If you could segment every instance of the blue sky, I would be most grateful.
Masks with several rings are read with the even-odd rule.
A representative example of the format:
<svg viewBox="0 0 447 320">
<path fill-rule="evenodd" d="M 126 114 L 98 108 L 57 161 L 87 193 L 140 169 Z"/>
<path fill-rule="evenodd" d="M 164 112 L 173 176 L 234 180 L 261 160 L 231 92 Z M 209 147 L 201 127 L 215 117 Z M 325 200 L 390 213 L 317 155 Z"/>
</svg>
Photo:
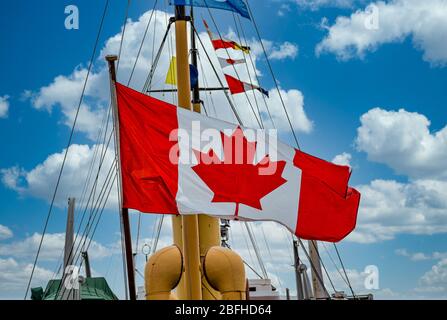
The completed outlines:
<svg viewBox="0 0 447 320">
<path fill-rule="evenodd" d="M 370 1 L 310 0 L 282 1 L 265 0 L 250 2 L 285 97 L 303 150 L 328 160 L 348 160 L 353 169 L 351 183 L 363 193 L 357 231 L 338 246 L 357 292 L 372 292 L 363 287 L 365 266 L 376 265 L 380 272 L 380 289 L 371 291 L 380 299 L 447 298 L 447 166 L 444 160 L 447 155 L 446 103 L 447 55 L 447 1 L 396 0 L 377 3 Z M 1 179 L 0 192 L 0 275 L 0 294 L 0 298 L 22 298 L 36 246 L 47 212 L 62 152 L 66 145 L 85 70 L 90 58 L 105 1 L 32 1 L 18 0 L 0 3 L 2 49 L 0 55 L 3 75 L 0 79 L 0 142 L 3 148 L 0 160 Z M 66 197 L 73 196 L 79 198 L 94 148 L 96 134 L 107 103 L 107 79 L 102 54 L 117 52 L 127 1 L 112 1 L 107 13 L 84 109 L 73 142 L 78 147 L 69 153 L 69 163 L 50 223 L 44 248 L 55 253 L 42 258 L 33 285 L 43 285 L 57 267 L 65 225 Z M 115 203 L 111 199 L 94 238 L 92 263 L 95 274 L 105 275 L 116 292 L 123 297 L 121 261 L 119 250 L 119 226 Z M 129 17 L 132 21 L 128 26 L 123 48 L 121 80 L 126 82 L 133 59 L 149 14 L 154 1 L 131 1 Z M 280 278 L 280 288 L 294 288 L 293 272 L 288 259 L 291 248 L 284 248 L 286 236 L 268 239 L 281 257 L 265 261 L 274 279 Z M 274 92 L 266 62 L 258 50 L 253 50 L 262 86 Z M 77 5 L 80 13 L 80 30 L 67 30 L 64 26 L 66 5 Z M 236 36 L 233 18 L 229 12 L 213 11 L 220 29 L 230 36 Z M 239 226 L 235 225 L 232 244 L 248 261 L 253 253 L 246 247 Z M 150 240 L 156 216 L 144 215 L 142 221 L 140 245 Z M 277 101 L 271 100 L 272 110 L 278 118 L 283 138 L 293 143 Z M 323 249 L 322 255 L 338 289 L 348 291 Z M 149 65 L 142 62 L 138 65 L 133 86 L 138 88 L 149 72 Z M 251 47 L 259 48 L 255 30 L 247 20 L 243 24 Z M 379 27 L 370 31 L 362 21 L 378 11 Z M 143 58 L 150 58 L 153 35 L 150 31 L 143 52 Z M 169 221 L 163 227 L 161 246 L 170 244 Z M 160 11 L 173 12 L 160 0 L 157 22 L 161 27 L 164 17 Z M 164 76 L 169 58 L 168 51 L 160 63 L 159 80 Z M 256 224 L 253 229 L 260 234 L 261 229 L 276 231 L 278 226 Z M 219 108 L 217 116 L 225 118 L 230 115 L 226 105 Z M 134 213 L 131 217 L 135 236 L 138 215 Z M 138 255 L 138 269 L 143 270 L 144 255 Z M 197 14 L 209 19 L 207 11 L 199 8 Z M 217 103 L 225 101 L 216 95 Z M 158 29 L 156 43 L 162 31 Z M 335 253 L 327 246 L 333 258 Z"/>
</svg>

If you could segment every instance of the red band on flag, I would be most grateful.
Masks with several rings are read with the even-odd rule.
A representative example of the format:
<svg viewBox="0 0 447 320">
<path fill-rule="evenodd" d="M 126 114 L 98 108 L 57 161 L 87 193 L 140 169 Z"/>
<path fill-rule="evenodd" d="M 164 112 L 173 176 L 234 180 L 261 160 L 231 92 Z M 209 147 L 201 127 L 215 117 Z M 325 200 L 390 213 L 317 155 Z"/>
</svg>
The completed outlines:
<svg viewBox="0 0 447 320">
<path fill-rule="evenodd" d="M 119 110 L 120 140 L 120 148 L 123 194 L 123 208 L 130 208 L 145 212 L 172 214 L 177 214 L 178 210 L 175 199 L 178 187 L 178 167 L 176 163 L 171 163 L 169 155 L 172 149 L 178 143 L 169 139 L 170 133 L 178 128 L 177 107 L 150 97 L 117 83 L 116 85 Z"/>
<path fill-rule="evenodd" d="M 343 239 L 355 228 L 360 199 L 360 193 L 356 190 L 348 187 L 348 182 L 350 174 L 349 167 L 336 165 L 309 155 L 297 150 L 294 161 L 294 165 L 302 170 L 301 189 L 299 199 L 299 204 L 296 234 L 299 237 L 310 240 L 319 240 L 331 242 L 337 242 Z"/>
</svg>

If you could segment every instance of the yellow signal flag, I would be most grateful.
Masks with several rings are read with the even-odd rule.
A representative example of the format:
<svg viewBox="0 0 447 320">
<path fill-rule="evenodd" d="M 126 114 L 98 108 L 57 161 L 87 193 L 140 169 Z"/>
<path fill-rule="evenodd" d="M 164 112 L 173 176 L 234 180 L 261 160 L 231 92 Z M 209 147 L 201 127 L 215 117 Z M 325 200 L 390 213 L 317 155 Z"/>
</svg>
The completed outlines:
<svg viewBox="0 0 447 320">
<path fill-rule="evenodd" d="M 176 58 L 174 55 L 171 60 L 170 66 L 166 77 L 165 83 L 171 85 L 176 86 L 177 84 L 177 65 Z"/>
</svg>

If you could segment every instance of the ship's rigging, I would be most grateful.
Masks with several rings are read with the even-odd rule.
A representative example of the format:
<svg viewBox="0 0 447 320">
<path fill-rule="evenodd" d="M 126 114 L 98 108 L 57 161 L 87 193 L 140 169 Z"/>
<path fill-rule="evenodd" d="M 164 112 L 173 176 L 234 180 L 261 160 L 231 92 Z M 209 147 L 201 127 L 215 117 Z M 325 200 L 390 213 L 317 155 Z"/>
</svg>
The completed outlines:
<svg viewBox="0 0 447 320">
<path fill-rule="evenodd" d="M 88 251 L 97 230 L 113 189 L 117 187 L 117 158 L 109 166 L 105 166 L 107 151 L 112 144 L 115 129 L 112 119 L 110 103 L 98 132 L 93 156 L 80 199 L 80 208 L 76 213 L 81 216 L 70 253 L 74 265 L 83 266 L 82 252 Z M 150 69 L 142 91 L 150 94 L 156 92 L 153 81 L 163 50 L 167 46 L 167 54 L 173 56 L 172 34 L 170 28 L 173 21 L 166 21 L 166 30 L 158 51 L 154 50 L 157 31 L 157 7 L 168 13 L 168 5 L 165 0 L 163 4 L 155 0 L 134 62 L 127 83 L 131 84 L 145 44 L 151 32 L 153 37 Z M 85 97 L 85 93 L 94 63 L 109 7 L 109 0 L 106 0 L 100 22 L 82 91 L 60 171 L 44 226 L 41 239 L 25 294 L 25 300 L 28 295 L 53 209 L 65 165 L 74 136 L 80 110 Z M 202 82 L 205 88 L 210 88 L 211 82 L 204 70 L 205 59 L 211 67 L 218 85 L 217 90 L 223 92 L 235 119 L 241 125 L 245 124 L 235 105 L 234 99 L 228 92 L 221 75 L 214 65 L 210 54 L 206 49 L 203 38 L 197 29 L 197 24 L 191 21 L 190 30 L 198 41 L 200 48 L 197 61 Z M 256 236 L 248 223 L 239 222 L 244 224 L 245 230 L 242 234 L 245 239 L 250 262 L 245 259 L 244 263 L 260 278 L 268 278 L 269 274 L 259 248 Z M 285 116 L 297 148 L 301 148 L 293 125 L 267 52 L 262 40 L 259 29 L 248 1 L 246 2 L 254 29 L 275 88 L 279 96 Z M 252 100 L 246 91 L 245 96 L 255 121 L 261 129 L 267 127 L 266 120 L 271 128 L 277 129 L 266 96 L 253 94 Z M 154 215 L 152 235 L 148 244 L 151 255 L 156 251 L 165 219 L 163 215 Z M 342 279 L 351 290 L 352 298 L 356 296 L 354 292 L 337 246 L 333 246 L 340 264 L 340 268 L 335 262 L 324 242 L 323 248 Z M 247 33 L 239 15 L 231 12 L 239 44 L 248 46 Z M 255 60 L 251 52 L 247 52 L 246 69 L 251 84 L 255 80 L 259 84 L 261 79 L 256 71 Z M 327 296 L 331 296 L 325 285 L 324 277 L 316 272 L 316 266 L 301 239 L 297 239 L 310 265 Z M 204 113 L 218 116 L 213 96 L 214 90 L 207 90 L 205 96 L 206 104 L 202 101 Z M 132 1 L 128 0 L 126 7 L 119 48 L 119 58 L 125 53 L 124 44 L 129 14 Z M 134 254 L 135 259 L 144 254 L 139 249 L 143 217 L 138 213 L 136 243 Z M 325 272 L 325 277 L 330 283 L 334 294 L 338 292 L 319 252 L 317 257 Z M 222 41 L 222 33 L 212 11 L 208 6 L 206 10 L 219 37 Z M 273 260 L 267 237 L 261 224 L 262 235 L 270 260 Z M 55 276 L 61 273 L 63 262 L 54 271 Z M 176 105 L 176 96 L 172 89 L 171 102 Z M 290 234 L 291 240 L 285 235 L 288 245 L 292 244 L 294 236 Z M 233 64 L 234 71 L 238 79 L 242 80 L 237 70 Z M 118 75 L 120 70 L 120 59 L 118 59 L 117 70 Z M 256 259 L 261 273 L 254 267 Z M 159 90 L 169 94 L 169 89 L 164 88 Z M 230 54 L 226 48 L 226 53 L 230 58 Z M 252 258 L 252 250 L 256 258 Z M 136 269 L 137 274 L 142 274 Z M 122 238 L 124 233 L 121 229 Z"/>
</svg>

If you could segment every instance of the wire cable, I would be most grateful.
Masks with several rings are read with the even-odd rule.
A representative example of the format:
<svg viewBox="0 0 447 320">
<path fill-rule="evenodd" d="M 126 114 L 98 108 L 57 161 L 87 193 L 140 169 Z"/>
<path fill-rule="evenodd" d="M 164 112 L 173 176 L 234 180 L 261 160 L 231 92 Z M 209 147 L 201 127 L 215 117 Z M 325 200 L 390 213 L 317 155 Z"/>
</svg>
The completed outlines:
<svg viewBox="0 0 447 320">
<path fill-rule="evenodd" d="M 345 278 L 343 274 L 341 272 L 338 266 L 335 262 L 335 261 L 329 251 L 324 242 L 319 242 L 322 244 L 325 251 L 330 260 L 335 268 L 335 269 L 340 276 L 342 280 L 343 280 L 347 287 L 348 286 L 349 286 L 348 282 Z"/>
<path fill-rule="evenodd" d="M 127 83 L 127 86 L 129 86 L 132 79 L 138 62 L 141 54 L 144 43 L 145 42 L 149 27 L 150 27 L 151 22 L 154 15 L 156 6 L 157 6 L 158 0 L 155 0 L 154 7 L 153 5 L 152 11 L 145 30 L 144 33 L 135 61 L 130 75 L 129 79 Z M 153 37 L 155 40 L 155 34 L 154 32 Z M 156 24 L 156 19 L 154 22 L 155 26 Z"/>
<path fill-rule="evenodd" d="M 317 271 L 316 267 L 313 262 L 302 241 L 299 237 L 298 239 L 299 243 L 305 254 L 310 264 L 312 269 L 315 274 L 317 279 L 323 288 L 327 296 L 330 297 L 330 295 L 326 288 L 326 287 L 323 280 L 320 275 Z"/>
<path fill-rule="evenodd" d="M 118 56 L 121 57 L 121 55 L 123 47 L 123 38 L 124 40 L 127 25 L 127 21 L 129 13 L 129 9 L 131 4 L 131 0 L 128 0 L 127 3 L 126 9 L 125 16 L 123 24 L 123 30 L 122 32 L 120 44 Z M 118 73 L 120 65 L 120 58 L 117 63 L 117 73 Z"/>
<path fill-rule="evenodd" d="M 192 25 L 193 31 L 196 33 L 197 37 L 202 48 L 205 53 L 208 60 L 209 61 L 212 68 L 221 87 L 221 88 L 225 90 L 223 91 L 235 116 L 238 123 L 238 124 L 243 126 L 243 123 L 235 107 L 228 94 L 222 81 L 219 76 L 218 72 L 214 66 L 210 57 L 197 30 L 193 24 Z"/>
<path fill-rule="evenodd" d="M 318 258 L 329 281 L 334 292 L 334 293 L 338 292 L 335 288 L 335 287 L 331 278 L 328 272 L 323 260 L 320 255 L 319 251 L 314 241 L 309 241 L 309 242 L 312 246 L 317 254 Z"/>
<path fill-rule="evenodd" d="M 264 128 L 264 124 L 262 119 L 262 115 L 259 107 L 258 100 L 256 96 L 256 91 L 252 91 L 255 102 L 256 107 L 261 124 L 261 128 Z M 236 20 L 236 14 L 233 12 L 232 14 L 235 25 L 236 32 L 238 37 L 239 43 L 248 47 L 248 45 L 244 44 L 242 41 L 238 26 Z M 244 63 L 249 79 L 249 84 L 253 84 L 252 78 L 251 75 L 248 64 L 247 62 Z M 263 93 L 262 96 L 265 100 L 264 94 Z M 258 80 L 258 84 L 260 87 L 260 83 Z M 250 51 L 248 51 L 249 53 L 250 55 Z M 245 53 L 244 56 L 245 58 Z M 255 72 L 256 74 L 256 69 Z"/>
<path fill-rule="evenodd" d="M 107 12 L 109 4 L 109 0 L 106 0 L 98 32 L 96 38 L 94 48 L 91 57 L 85 81 L 83 87 L 74 120 L 65 152 L 64 157 L 57 180 L 54 192 L 52 198 L 49 210 L 47 216 L 42 234 L 30 276 L 26 289 L 25 293 L 24 300 L 26 300 L 31 284 L 40 253 L 45 235 L 47 230 L 52 211 L 61 179 L 62 175 L 65 165 L 67 157 L 72 141 L 79 114 L 83 100 L 90 73 L 92 69 L 94 60 L 99 42 L 100 36 L 102 32 L 104 22 Z"/>
<path fill-rule="evenodd" d="M 260 78 L 257 72 L 253 57 L 251 51 L 249 51 L 248 54 L 249 60 L 255 76 L 258 83 L 261 83 Z M 267 113 L 273 126 L 273 128 L 276 128 L 276 126 L 268 105 L 265 95 L 261 94 L 262 97 L 264 102 Z M 242 35 L 243 38 L 245 43 L 241 44 L 248 47 L 248 41 L 239 15 L 235 15 L 237 18 Z"/>
<path fill-rule="evenodd" d="M 354 299 L 356 299 L 356 296 L 349 280 L 349 278 L 348 276 L 342 260 L 337 247 L 335 243 L 334 242 L 334 247 L 336 251 L 338 257 L 342 266 L 342 268 L 346 277 L 347 282 L 348 280 L 348 285 L 350 289 Z"/>
<path fill-rule="evenodd" d="M 216 29 L 218 33 L 218 35 L 221 41 L 223 41 L 223 38 L 221 33 L 215 20 L 210 8 L 209 7 L 206 0 L 205 0 L 205 4 L 207 8 L 209 14 L 212 20 L 213 24 Z M 260 128 L 264 128 L 257 116 L 253 106 L 250 100 L 246 91 L 244 91 L 245 96 L 253 113 L 258 124 Z M 238 80 L 241 81 L 241 79 L 238 72 L 234 64 L 232 66 Z M 228 48 L 224 48 L 225 51 L 229 59 L 231 57 L 229 53 Z"/>
<path fill-rule="evenodd" d="M 287 110 L 287 108 L 284 102 L 278 82 L 275 75 L 264 45 L 255 19 L 250 6 L 248 0 L 244 2 L 246 2 L 249 13 L 258 37 L 260 43 L 263 50 L 264 55 L 268 65 L 269 70 L 273 79 L 277 90 L 284 110 L 294 138 L 296 144 L 298 149 L 300 149 L 300 145 L 298 141 L 297 134 L 296 134 L 294 126 L 292 124 L 291 119 Z"/>
</svg>

